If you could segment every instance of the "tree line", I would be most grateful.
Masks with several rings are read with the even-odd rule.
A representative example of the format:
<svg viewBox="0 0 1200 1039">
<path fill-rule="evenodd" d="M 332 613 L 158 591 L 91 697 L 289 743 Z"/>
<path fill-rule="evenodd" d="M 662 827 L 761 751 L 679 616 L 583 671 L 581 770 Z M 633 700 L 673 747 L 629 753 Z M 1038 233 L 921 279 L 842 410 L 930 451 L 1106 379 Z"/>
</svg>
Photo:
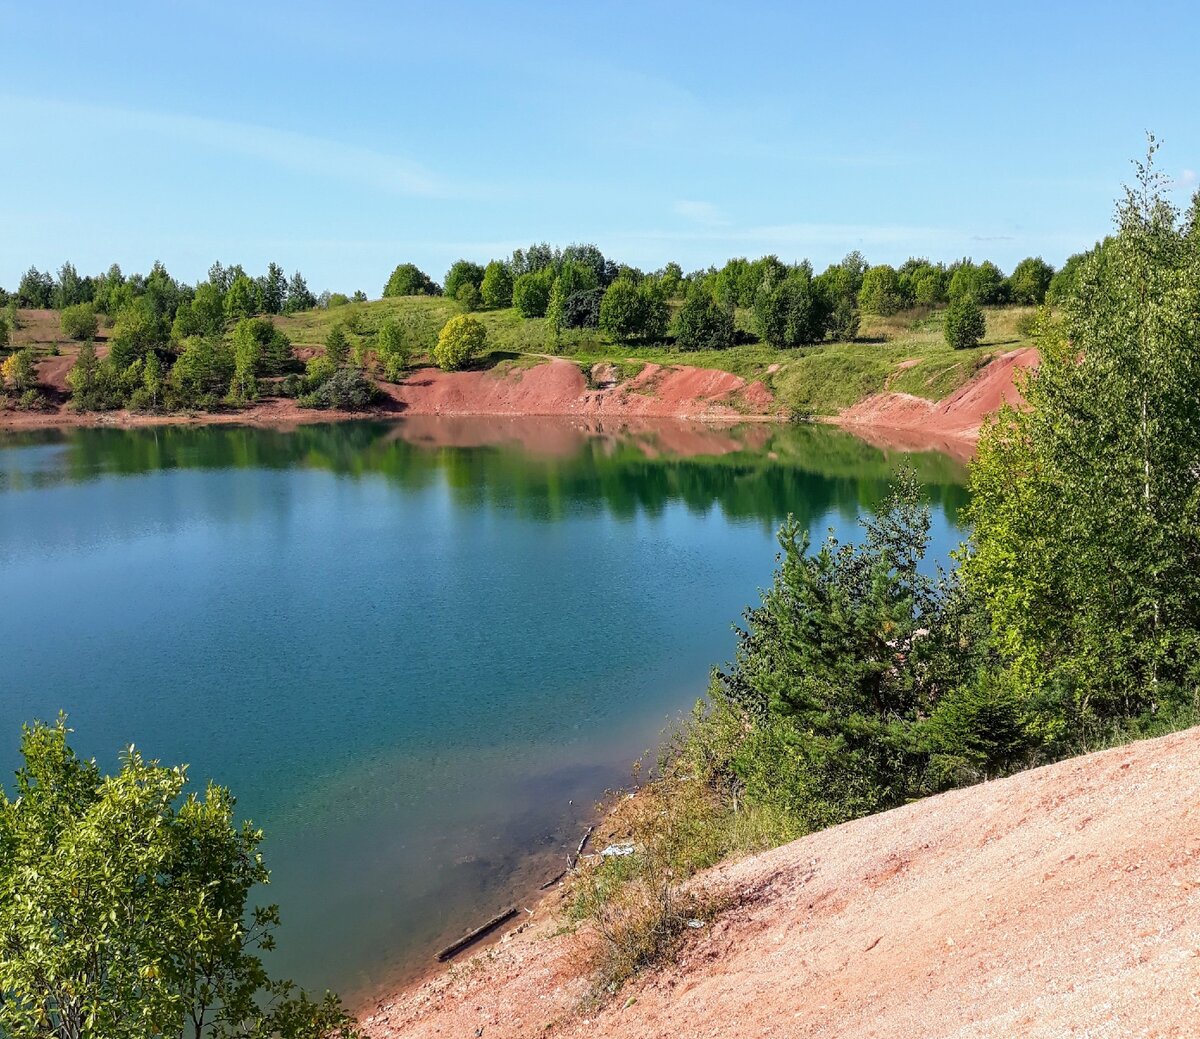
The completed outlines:
<svg viewBox="0 0 1200 1039">
<path fill-rule="evenodd" d="M 871 265 L 856 251 L 818 275 L 807 261 L 788 265 L 775 256 L 730 259 L 725 265 L 687 273 L 673 261 L 650 273 L 608 258 L 592 243 L 560 248 L 537 243 L 482 265 L 462 258 L 451 266 L 440 285 L 411 262 L 397 265 L 384 286 L 383 296 L 447 296 L 464 311 L 433 336 L 394 317 L 375 330 L 374 368 L 386 379 L 399 379 L 414 354 L 427 352 L 446 370 L 462 368 L 487 347 L 486 329 L 469 315 L 478 309 L 513 309 L 520 317 L 545 321 L 554 344 L 564 332 L 593 329 L 615 342 L 629 345 L 670 343 L 683 350 L 721 350 L 753 338 L 780 349 L 855 338 L 863 314 L 885 317 L 915 307 L 946 307 L 943 323 L 946 340 L 954 348 L 976 346 L 985 332 L 983 305 L 1036 304 L 1064 298 L 1086 254 L 1071 258 L 1060 272 L 1035 256 L 1020 262 L 1008 276 L 990 261 L 939 263 L 916 257 L 899 266 Z M 325 355 L 301 366 L 272 318 L 319 308 L 332 309 L 367 300 L 365 292 L 313 294 L 299 270 L 288 277 L 276 262 L 254 277 L 240 265 L 213 264 L 206 279 L 194 285 L 181 282 L 156 262 L 148 274 L 125 275 L 116 263 L 101 275 L 81 276 L 69 261 L 55 275 L 30 267 L 12 294 L 0 289 L 0 348 L 8 344 L 24 308 L 57 309 L 63 336 L 84 344 L 69 380 L 73 405 L 82 410 L 132 409 L 172 411 L 242 405 L 268 391 L 295 398 L 304 406 L 359 410 L 378 396 L 361 342 L 352 352 L 347 336 L 358 316 L 354 311 L 327 335 Z M 42 407 L 33 351 L 15 350 L 0 366 L 4 386 L 17 393 L 17 407 Z M 100 359 L 93 344 L 103 321 L 109 344 L 108 356 Z"/>
<path fill-rule="evenodd" d="M 772 254 L 753 261 L 735 257 L 722 266 L 686 273 L 674 261 L 651 273 L 606 258 L 595 244 L 571 245 L 562 250 L 543 242 L 483 265 L 463 258 L 452 265 L 441 286 L 411 262 L 397 266 L 384 287 L 384 296 L 447 295 L 469 310 L 514 308 L 523 318 L 545 318 L 553 332 L 594 327 L 620 342 L 661 342 L 670 335 L 681 350 L 724 349 L 738 342 L 737 310 L 748 310 L 754 335 L 773 347 L 792 347 L 855 338 L 862 315 L 888 316 L 915 307 L 950 306 L 957 329 L 947 337 L 953 346 L 974 346 L 982 336 L 980 306 L 1009 304 L 1040 305 L 1063 295 L 1078 264 L 1075 257 L 1059 272 L 1039 257 L 1025 258 L 1007 275 L 990 260 L 978 264 L 967 258 L 946 264 L 913 257 L 897 268 L 885 264 L 871 266 L 857 250 L 817 275 L 808 261 L 788 265 Z"/>
</svg>

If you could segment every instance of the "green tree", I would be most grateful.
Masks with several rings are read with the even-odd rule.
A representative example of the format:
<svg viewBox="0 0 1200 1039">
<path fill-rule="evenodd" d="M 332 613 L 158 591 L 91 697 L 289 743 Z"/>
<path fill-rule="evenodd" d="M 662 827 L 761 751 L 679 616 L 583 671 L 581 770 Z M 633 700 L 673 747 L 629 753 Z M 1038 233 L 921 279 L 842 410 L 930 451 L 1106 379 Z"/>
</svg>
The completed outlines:
<svg viewBox="0 0 1200 1039">
<path fill-rule="evenodd" d="M 1047 291 L 1054 274 L 1054 268 L 1039 257 L 1030 257 L 1021 261 L 1014 269 L 1009 278 L 1009 296 L 1012 302 L 1027 305 L 1041 305 L 1045 300 Z"/>
<path fill-rule="evenodd" d="M 70 749 L 64 720 L 52 727 L 39 724 L 24 729 L 14 798 L 0 790 L 0 1032 L 15 1039 L 164 1039 L 186 1035 L 202 1039 L 349 1036 L 353 1025 L 335 995 L 313 1000 L 289 982 L 271 979 L 258 952 L 272 947 L 279 916 L 276 906 L 248 908 L 250 892 L 269 878 L 259 852 L 262 832 L 235 821 L 233 796 L 223 787 L 210 784 L 202 797 L 189 790 L 186 770 L 148 762 L 129 747 L 115 776 L 103 776 L 93 761 L 80 761 Z"/>
<path fill-rule="evenodd" d="M 384 370 L 385 377 L 390 381 L 397 381 L 410 362 L 411 348 L 403 329 L 397 321 L 390 319 L 384 322 L 379 329 L 377 341 L 377 351 Z"/>
<path fill-rule="evenodd" d="M 270 262 L 261 287 L 262 310 L 268 314 L 277 314 L 282 313 L 286 302 L 287 292 L 287 280 L 284 270 L 278 264 Z"/>
<path fill-rule="evenodd" d="M 413 264 L 405 263 L 397 266 L 393 271 L 383 291 L 383 297 L 391 297 L 425 295 L 436 295 L 439 291 L 428 275 Z"/>
<path fill-rule="evenodd" d="M 486 267 L 481 285 L 481 294 L 484 305 L 493 309 L 505 308 L 512 305 L 513 293 L 513 279 L 511 269 L 505 261 L 493 260 Z"/>
<path fill-rule="evenodd" d="M 225 317 L 230 320 L 238 320 L 251 317 L 261 309 L 257 286 L 246 274 L 239 274 L 233 280 L 224 298 Z"/>
<path fill-rule="evenodd" d="M 453 264 L 446 275 L 443 287 L 444 294 L 453 299 L 457 299 L 460 288 L 465 284 L 471 284 L 478 293 L 486 271 L 480 265 L 464 259 L 460 259 Z"/>
<path fill-rule="evenodd" d="M 738 713 L 747 737 L 734 762 L 749 801 L 785 814 L 798 833 L 903 803 L 925 789 L 928 753 L 925 747 L 925 721 L 944 692 L 971 679 L 979 664 L 964 638 L 970 613 L 961 607 L 961 592 L 952 581 L 925 573 L 921 565 L 929 543 L 930 517 L 912 472 L 902 472 L 891 494 L 876 515 L 864 522 L 865 534 L 859 545 L 841 544 L 832 535 L 813 553 L 805 530 L 791 518 L 779 533 L 782 553 L 772 586 L 764 592 L 760 605 L 748 611 L 733 665 L 718 674 L 714 694 Z"/>
<path fill-rule="evenodd" d="M 735 340 L 734 312 L 727 307 L 722 307 L 706 288 L 698 287 L 689 293 L 677 315 L 675 336 L 678 346 L 684 350 L 720 350 L 732 346 Z"/>
<path fill-rule="evenodd" d="M 888 265 L 879 265 L 869 268 L 863 275 L 858 297 L 858 306 L 863 313 L 882 316 L 893 315 L 903 307 L 903 301 L 899 276 L 896 270 Z"/>
<path fill-rule="evenodd" d="M 473 312 L 478 309 L 481 301 L 480 291 L 475 284 L 469 281 L 462 281 L 453 296 L 466 312 Z"/>
<path fill-rule="evenodd" d="M 435 363 L 445 371 L 452 371 L 464 368 L 487 347 L 487 336 L 485 327 L 475 318 L 466 314 L 460 314 L 449 319 L 440 332 L 433 353 Z"/>
<path fill-rule="evenodd" d="M 554 268 L 546 267 L 534 271 L 521 274 L 514 280 L 513 299 L 513 306 L 523 318 L 540 318 L 546 316 L 554 279 Z"/>
<path fill-rule="evenodd" d="M 637 287 L 629 279 L 619 278 L 610 285 L 605 292 L 600 308 L 599 325 L 602 330 L 617 341 L 626 341 L 642 338 L 643 334 L 644 316 L 641 296 Z"/>
<path fill-rule="evenodd" d="M 143 372 L 143 388 L 149 399 L 149 405 L 152 410 L 158 410 L 163 384 L 163 369 L 157 351 L 151 349 L 146 356 Z"/>
<path fill-rule="evenodd" d="M 19 393 L 23 393 L 37 386 L 35 358 L 31 348 L 26 347 L 10 354 L 0 366 L 0 377 L 10 385 L 13 390 Z"/>
<path fill-rule="evenodd" d="M 93 339 L 98 331 L 98 321 L 94 305 L 90 301 L 67 306 L 60 314 L 60 326 L 62 333 L 72 339 L 79 340 Z"/>
<path fill-rule="evenodd" d="M 806 263 L 786 270 L 783 274 L 773 273 L 767 277 L 755 297 L 753 314 L 755 330 L 762 340 L 775 347 L 792 347 L 821 341 L 825 336 L 827 328 L 827 315 L 824 302 L 814 285 L 810 266 Z"/>
<path fill-rule="evenodd" d="M 959 349 L 976 347 L 986 333 L 986 323 L 985 316 L 974 296 L 969 293 L 964 293 L 951 301 L 945 311 L 943 328 L 945 341 L 951 348 Z"/>
<path fill-rule="evenodd" d="M 969 295 L 982 305 L 991 305 L 1005 302 L 1007 283 L 1002 271 L 994 264 L 989 261 L 976 265 L 967 259 L 957 265 L 950 278 L 947 295 L 952 302 Z"/>
<path fill-rule="evenodd" d="M 5 315 L 0 315 L 0 349 L 8 348 L 11 337 L 9 322 Z"/>
<path fill-rule="evenodd" d="M 235 363 L 231 346 L 219 337 L 193 336 L 180 344 L 180 352 L 170 372 L 170 383 L 176 399 L 183 407 L 213 408 L 218 406 L 232 379 Z"/>
<path fill-rule="evenodd" d="M 312 309 L 316 304 L 316 298 L 309 289 L 305 280 L 300 272 L 296 271 L 288 283 L 284 311 L 289 314 Z"/>
<path fill-rule="evenodd" d="M 116 316 L 110 335 L 110 357 L 117 368 L 122 370 L 144 355 L 147 350 L 162 340 L 162 326 L 148 301 L 142 297 L 123 307 Z"/>
<path fill-rule="evenodd" d="M 1169 183 L 1153 169 L 1154 143 L 1118 210 L 1118 234 L 1079 263 L 1074 290 L 1060 302 L 1061 324 L 1042 327 L 1040 366 L 1023 387 L 1028 408 L 1005 410 L 983 436 L 971 477 L 973 540 L 965 574 L 987 604 L 1000 652 L 1025 690 L 1050 692 L 1061 699 L 1067 734 L 1109 732 L 1124 719 L 1142 714 L 1167 718 L 1175 710 L 1195 710 L 1200 663 L 1200 499 L 1195 474 L 1200 471 L 1200 241 L 1195 208 L 1183 218 L 1169 202 Z"/>
<path fill-rule="evenodd" d="M 342 324 L 335 324 L 330 330 L 325 339 L 325 355 L 334 365 L 339 367 L 347 363 L 349 355 L 349 342 Z"/>
</svg>

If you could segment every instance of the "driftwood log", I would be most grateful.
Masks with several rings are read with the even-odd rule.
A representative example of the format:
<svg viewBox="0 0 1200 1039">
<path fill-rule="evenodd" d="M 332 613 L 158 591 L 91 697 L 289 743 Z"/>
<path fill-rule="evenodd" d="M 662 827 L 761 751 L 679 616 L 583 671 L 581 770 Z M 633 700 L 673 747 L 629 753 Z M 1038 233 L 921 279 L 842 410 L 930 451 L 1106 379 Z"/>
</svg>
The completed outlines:
<svg viewBox="0 0 1200 1039">
<path fill-rule="evenodd" d="M 517 915 L 518 909 L 514 906 L 498 914 L 438 952 L 436 957 L 438 961 L 443 962 L 451 958 L 501 925 Z"/>
</svg>

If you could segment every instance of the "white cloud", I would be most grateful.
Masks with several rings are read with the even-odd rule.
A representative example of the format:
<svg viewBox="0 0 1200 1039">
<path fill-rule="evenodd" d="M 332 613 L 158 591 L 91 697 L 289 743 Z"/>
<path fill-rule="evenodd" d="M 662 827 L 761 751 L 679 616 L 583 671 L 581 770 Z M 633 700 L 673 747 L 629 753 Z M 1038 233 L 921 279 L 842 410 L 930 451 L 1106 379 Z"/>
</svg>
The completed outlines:
<svg viewBox="0 0 1200 1039">
<path fill-rule="evenodd" d="M 104 126 L 106 133 L 123 130 L 160 135 L 204 149 L 220 150 L 268 162 L 284 168 L 330 179 L 353 182 L 398 195 L 425 197 L 454 197 L 476 193 L 464 185 L 451 183 L 418 163 L 404 157 L 332 139 L 260 125 L 199 116 L 6 96 L 0 96 L 0 112 L 7 114 L 9 125 L 24 118 L 41 120 L 86 121 L 91 125 Z"/>
<path fill-rule="evenodd" d="M 1177 188 L 1189 189 L 1196 186 L 1198 180 L 1197 171 L 1190 169 L 1184 169 L 1174 181 L 1173 186 Z"/>
</svg>

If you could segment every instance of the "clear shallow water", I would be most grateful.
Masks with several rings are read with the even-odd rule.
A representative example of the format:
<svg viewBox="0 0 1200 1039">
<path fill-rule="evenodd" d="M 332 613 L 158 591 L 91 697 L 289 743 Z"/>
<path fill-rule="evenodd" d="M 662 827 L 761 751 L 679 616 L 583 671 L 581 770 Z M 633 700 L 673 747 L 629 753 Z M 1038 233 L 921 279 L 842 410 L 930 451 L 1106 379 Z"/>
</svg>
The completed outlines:
<svg viewBox="0 0 1200 1039">
<path fill-rule="evenodd" d="M 878 501 L 900 457 L 829 428 L 748 426 L 733 431 L 667 424 L 597 426 L 556 419 L 411 419 L 400 423 L 315 426 L 287 432 L 218 427 L 72 431 L 0 438 L 0 770 L 12 774 L 21 722 L 68 710 L 78 750 L 110 766 L 128 742 L 167 762 L 189 762 L 196 783 L 211 777 L 234 788 L 242 811 L 268 830 L 265 852 L 274 877 L 262 900 L 280 901 L 284 919 L 277 967 L 307 985 L 369 993 L 426 963 L 433 949 L 556 872 L 605 789 L 626 781 L 632 761 L 704 690 L 709 668 L 732 653 L 732 624 L 771 577 L 777 525 L 791 511 L 820 536 L 828 525 L 851 535 L 860 511 Z M 943 559 L 958 539 L 957 513 L 966 500 L 963 467 L 940 454 L 910 455 L 934 505 L 936 551 Z"/>
</svg>

